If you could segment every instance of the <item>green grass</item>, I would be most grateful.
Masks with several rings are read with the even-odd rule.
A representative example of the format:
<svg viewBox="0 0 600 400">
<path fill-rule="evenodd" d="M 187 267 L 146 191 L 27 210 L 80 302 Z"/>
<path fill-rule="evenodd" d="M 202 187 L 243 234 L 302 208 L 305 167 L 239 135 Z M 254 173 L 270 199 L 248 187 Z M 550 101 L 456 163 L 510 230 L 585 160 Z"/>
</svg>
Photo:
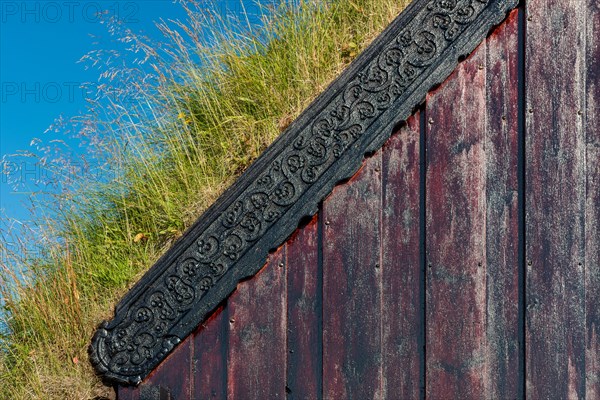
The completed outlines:
<svg viewBox="0 0 600 400">
<path fill-rule="evenodd" d="M 188 4 L 189 21 L 164 27 L 165 43 L 160 47 L 135 42 L 150 58 L 155 79 L 143 80 L 132 70 L 110 70 L 104 76 L 116 81 L 123 80 L 137 93 L 133 103 L 118 100 L 94 108 L 83 124 L 90 129 L 83 135 L 105 167 L 117 172 L 112 180 L 100 182 L 84 176 L 69 191 L 54 197 L 54 201 L 36 204 L 35 236 L 43 238 L 44 253 L 31 258 L 6 247 L 10 233 L 3 232 L 2 250 L 6 255 L 0 270 L 0 294 L 4 300 L 10 331 L 0 338 L 0 399 L 91 399 L 97 396 L 111 397 L 111 390 L 100 383 L 87 360 L 87 346 L 99 321 L 112 318 L 114 304 L 141 275 L 214 200 L 347 65 L 404 7 L 407 1 L 383 0 L 340 0 L 322 3 L 305 2 L 266 8 L 260 29 L 249 25 L 246 19 L 232 20 Z"/>
</svg>

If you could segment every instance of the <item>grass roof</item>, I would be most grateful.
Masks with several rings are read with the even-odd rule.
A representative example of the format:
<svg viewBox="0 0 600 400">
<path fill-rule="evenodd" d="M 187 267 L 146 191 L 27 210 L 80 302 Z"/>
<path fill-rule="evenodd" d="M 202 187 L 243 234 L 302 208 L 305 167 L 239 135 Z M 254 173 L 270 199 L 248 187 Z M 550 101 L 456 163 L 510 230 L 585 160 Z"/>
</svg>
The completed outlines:
<svg viewBox="0 0 600 400">
<path fill-rule="evenodd" d="M 142 54 L 142 62 L 133 67 L 107 68 L 102 77 L 107 83 L 87 115 L 73 121 L 81 128 L 78 139 L 86 143 L 100 173 L 110 172 L 110 179 L 89 173 L 51 201 L 32 202 L 38 216 L 31 230 L 38 239 L 43 237 L 43 252 L 30 256 L 31 242 L 22 241 L 20 251 L 6 248 L 11 232 L 3 232 L 2 250 L 6 255 L 0 266 L 0 295 L 5 303 L 7 331 L 0 334 L 0 399 L 91 399 L 101 396 L 112 398 L 112 389 L 102 385 L 87 360 L 87 346 L 99 321 L 111 318 L 114 305 L 129 288 L 213 201 L 350 62 L 405 7 L 409 0 L 337 0 L 331 1 L 290 2 L 262 7 L 261 23 L 254 26 L 246 16 L 235 19 L 207 10 L 205 3 L 184 2 L 189 19 L 160 26 L 166 36 L 163 44 L 150 44 L 128 31 L 120 32 L 121 38 Z M 118 93 L 105 88 L 119 88 Z"/>
</svg>

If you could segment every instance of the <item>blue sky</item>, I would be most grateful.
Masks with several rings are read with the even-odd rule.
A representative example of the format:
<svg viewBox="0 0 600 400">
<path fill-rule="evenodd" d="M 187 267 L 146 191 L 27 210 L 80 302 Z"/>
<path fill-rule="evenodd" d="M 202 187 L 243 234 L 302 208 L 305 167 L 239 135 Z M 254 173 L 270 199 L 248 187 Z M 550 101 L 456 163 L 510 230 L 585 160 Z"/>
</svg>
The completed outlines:
<svg viewBox="0 0 600 400">
<path fill-rule="evenodd" d="M 19 151 L 36 151 L 30 144 L 40 138 L 45 143 L 53 139 L 65 140 L 72 152 L 83 154 L 84 150 L 75 140 L 43 132 L 61 115 L 65 120 L 85 112 L 86 107 L 86 96 L 80 88 L 81 84 L 98 81 L 100 70 L 87 68 L 77 60 L 90 51 L 101 48 L 110 50 L 112 38 L 98 13 L 106 13 L 117 16 L 131 31 L 144 34 L 159 41 L 162 37 L 155 25 L 155 21 L 174 19 L 185 20 L 185 12 L 181 6 L 172 0 L 108 0 L 22 1 L 0 0 L 0 160 Z M 6 163 L 2 166 L 11 172 L 0 176 L 0 228 L 6 228 L 10 218 L 26 222 L 30 217 L 26 204 L 29 191 L 41 189 L 32 183 L 49 173 L 32 160 L 24 161 L 20 159 L 18 163 Z M 242 8 L 238 0 L 215 0 L 217 9 L 233 12 Z M 248 12 L 252 14 L 253 2 L 244 0 Z"/>
<path fill-rule="evenodd" d="M 34 150 L 30 145 L 35 138 L 46 140 L 51 138 L 43 132 L 61 115 L 66 119 L 85 112 L 86 96 L 80 86 L 86 82 L 97 82 L 99 71 L 85 68 L 85 64 L 77 62 L 83 55 L 99 46 L 110 44 L 110 36 L 98 13 L 105 10 L 121 19 L 126 26 L 137 32 L 144 32 L 153 39 L 161 37 L 153 22 L 161 19 L 185 19 L 185 13 L 180 5 L 171 0 L 121 1 L 13 1 L 5 0 L 0 3 L 0 82 L 1 86 L 0 111 L 0 157 L 26 150 Z M 24 164 L 18 163 L 19 170 L 14 170 L 9 177 L 3 175 L 0 187 L 2 218 L 9 217 L 24 221 L 29 218 L 24 202 L 33 182 L 45 172 L 31 160 Z M 8 179 L 29 182 L 16 188 L 14 184 L 9 184 Z M 83 151 L 74 143 L 69 143 L 74 151 Z"/>
</svg>

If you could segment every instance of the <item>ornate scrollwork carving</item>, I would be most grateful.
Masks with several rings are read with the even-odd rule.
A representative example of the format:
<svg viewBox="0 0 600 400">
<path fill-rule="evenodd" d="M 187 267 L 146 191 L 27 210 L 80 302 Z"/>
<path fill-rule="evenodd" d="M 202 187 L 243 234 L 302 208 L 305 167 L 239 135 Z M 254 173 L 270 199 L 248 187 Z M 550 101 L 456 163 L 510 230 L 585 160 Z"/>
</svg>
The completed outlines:
<svg viewBox="0 0 600 400">
<path fill-rule="evenodd" d="M 386 39 L 375 41 L 368 56 L 361 56 L 322 96 L 327 102 L 317 102 L 306 111 L 305 123 L 293 124 L 283 135 L 291 139 L 279 141 L 259 171 L 252 171 L 252 176 L 239 178 L 237 196 L 222 196 L 219 212 L 207 212 L 201 233 L 192 229 L 187 235 L 198 236 L 171 250 L 175 256 L 165 256 L 119 306 L 113 321 L 100 325 L 90 348 L 91 360 L 98 371 L 110 380 L 137 384 L 221 301 L 233 290 L 235 283 L 247 273 L 258 270 L 262 265 L 249 266 L 240 260 L 252 257 L 264 261 L 268 248 L 258 244 L 267 233 L 280 242 L 290 230 L 289 223 L 280 221 L 297 203 L 306 204 L 304 211 L 295 211 L 296 221 L 320 199 L 303 198 L 315 186 L 331 189 L 338 179 L 346 178 L 332 173 L 337 169 L 343 170 L 350 157 L 360 158 L 374 139 L 381 136 L 381 127 L 394 122 L 381 123 L 381 119 L 397 118 L 400 111 L 406 117 L 431 86 L 439 82 L 426 80 L 435 71 L 442 70 L 447 76 L 456 64 L 458 56 L 468 54 L 484 37 L 490 27 L 501 21 L 508 10 L 516 5 L 516 0 L 416 0 L 388 29 Z M 463 33 L 467 39 L 459 41 Z M 280 243 L 270 243 L 271 248 Z"/>
</svg>

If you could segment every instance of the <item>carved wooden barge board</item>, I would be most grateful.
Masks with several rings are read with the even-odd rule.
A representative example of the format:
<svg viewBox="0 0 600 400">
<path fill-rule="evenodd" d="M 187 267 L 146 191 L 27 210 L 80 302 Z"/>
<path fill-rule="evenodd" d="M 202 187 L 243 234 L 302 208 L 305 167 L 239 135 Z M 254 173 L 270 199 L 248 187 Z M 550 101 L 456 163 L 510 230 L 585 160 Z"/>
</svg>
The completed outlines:
<svg viewBox="0 0 600 400">
<path fill-rule="evenodd" d="M 151 269 L 117 305 L 114 319 L 101 325 L 92 339 L 90 358 L 95 368 L 106 380 L 128 384 L 138 384 L 231 293 L 242 279 L 253 275 L 263 266 L 269 251 L 283 242 L 295 229 L 302 218 L 316 213 L 319 202 L 332 190 L 336 183 L 353 175 L 362 162 L 364 155 L 381 147 L 396 125 L 407 118 L 424 99 L 428 90 L 440 83 L 454 70 L 460 58 L 469 54 L 486 36 L 490 29 L 504 19 L 507 12 L 516 6 L 517 0 L 415 0 L 392 23 L 288 128 Z"/>
</svg>

